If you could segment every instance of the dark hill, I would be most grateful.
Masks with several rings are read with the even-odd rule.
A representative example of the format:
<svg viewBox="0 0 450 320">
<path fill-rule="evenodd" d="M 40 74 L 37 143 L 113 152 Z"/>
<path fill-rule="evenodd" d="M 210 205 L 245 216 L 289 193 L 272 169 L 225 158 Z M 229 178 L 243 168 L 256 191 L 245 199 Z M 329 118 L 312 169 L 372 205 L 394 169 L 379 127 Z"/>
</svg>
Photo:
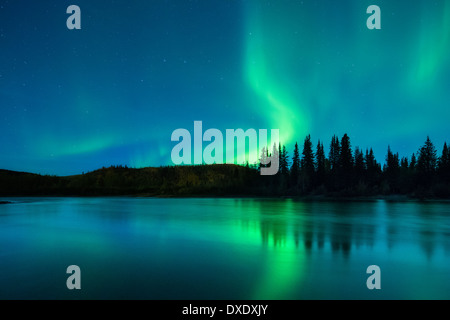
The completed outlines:
<svg viewBox="0 0 450 320">
<path fill-rule="evenodd" d="M 222 164 L 224 165 L 206 165 L 190 166 L 152 167 L 136 169 L 119 166 L 104 168 L 84 174 L 65 177 L 42 175 L 4 170 L 0 170 L 0 196 L 97 196 L 130 195 L 163 196 L 218 195 L 244 195 L 254 191 L 259 174 L 257 170 L 242 166 Z"/>
</svg>

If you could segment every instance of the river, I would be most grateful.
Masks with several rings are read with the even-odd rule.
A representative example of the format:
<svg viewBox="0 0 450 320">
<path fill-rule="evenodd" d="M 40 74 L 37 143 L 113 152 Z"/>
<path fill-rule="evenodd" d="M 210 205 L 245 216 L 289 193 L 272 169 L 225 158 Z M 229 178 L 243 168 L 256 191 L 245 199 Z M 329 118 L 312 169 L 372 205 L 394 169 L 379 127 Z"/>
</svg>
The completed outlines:
<svg viewBox="0 0 450 320">
<path fill-rule="evenodd" d="M 0 198 L 13 203 L 0 205 L 0 299 L 290 299 L 450 299 L 450 202 L 391 202 L 383 200 L 338 202 L 326 201 L 299 201 L 291 199 L 188 198 L 176 199 L 115 197 L 111 198 Z M 70 275 L 66 271 L 69 265 L 79 265 L 81 290 L 69 290 L 65 282 Z M 369 276 L 366 269 L 372 265 L 378 266 L 380 289 L 369 290 L 366 283 Z"/>
</svg>

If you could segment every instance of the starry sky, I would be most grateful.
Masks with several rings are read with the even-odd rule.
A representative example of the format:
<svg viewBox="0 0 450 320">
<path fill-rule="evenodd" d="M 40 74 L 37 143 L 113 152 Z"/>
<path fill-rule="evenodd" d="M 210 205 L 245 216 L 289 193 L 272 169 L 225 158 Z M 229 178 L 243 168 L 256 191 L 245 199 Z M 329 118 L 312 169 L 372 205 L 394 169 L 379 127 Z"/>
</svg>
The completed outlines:
<svg viewBox="0 0 450 320">
<path fill-rule="evenodd" d="M 46 174 L 67 175 L 90 171 L 105 166 L 122 164 L 132 167 L 171 165 L 170 153 L 176 143 L 171 141 L 171 133 L 178 128 L 185 128 L 193 133 L 193 121 L 203 121 L 203 129 L 280 129 L 280 140 L 291 151 L 296 140 L 302 145 L 305 135 L 310 134 L 315 145 L 320 138 L 327 149 L 332 135 L 348 133 L 353 147 L 373 147 L 377 159 L 383 163 L 388 145 L 402 156 L 409 156 L 421 146 L 428 134 L 439 150 L 450 137 L 450 2 L 423 0 L 409 2 L 388 0 L 244 0 L 154 0 L 150 1 L 100 0 L 66 0 L 14 1 L 0 0 L 0 168 Z M 68 30 L 66 8 L 73 3 L 81 8 L 81 30 Z M 366 8 L 373 3 L 381 8 L 381 30 L 368 30 Z"/>
</svg>

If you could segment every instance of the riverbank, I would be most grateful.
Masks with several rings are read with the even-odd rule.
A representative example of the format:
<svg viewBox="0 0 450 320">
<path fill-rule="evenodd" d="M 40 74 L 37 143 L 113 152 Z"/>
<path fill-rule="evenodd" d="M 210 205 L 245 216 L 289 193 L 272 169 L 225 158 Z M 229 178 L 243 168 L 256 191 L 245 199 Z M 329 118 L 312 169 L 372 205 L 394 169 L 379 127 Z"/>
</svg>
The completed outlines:
<svg viewBox="0 0 450 320">
<path fill-rule="evenodd" d="M 154 168 L 150 167 L 137 169 L 124 167 L 112 167 L 99 169 L 85 174 L 70 176 L 49 176 L 23 172 L 0 170 L 0 197 L 98 197 L 121 196 L 172 198 L 289 198 L 307 201 L 373 201 L 381 199 L 388 201 L 431 200 L 450 200 L 450 194 L 423 187 L 404 193 L 377 186 L 362 185 L 336 190 L 322 185 L 309 191 L 303 191 L 297 186 L 288 185 L 280 176 L 261 176 L 257 170 L 249 167 L 233 165 L 201 165 L 197 166 L 174 166 Z"/>
</svg>

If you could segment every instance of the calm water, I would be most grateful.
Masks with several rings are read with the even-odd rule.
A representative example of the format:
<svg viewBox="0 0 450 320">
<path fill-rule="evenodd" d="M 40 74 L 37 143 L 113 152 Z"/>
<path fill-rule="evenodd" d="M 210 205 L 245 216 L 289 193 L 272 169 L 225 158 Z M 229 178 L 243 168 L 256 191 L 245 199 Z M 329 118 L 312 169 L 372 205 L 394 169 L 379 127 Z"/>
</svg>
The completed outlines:
<svg viewBox="0 0 450 320">
<path fill-rule="evenodd" d="M 303 202 L 291 200 L 229 199 L 72 198 L 15 198 L 13 204 L 0 205 L 0 298 L 53 299 L 323 299 L 450 299 L 450 203 L 388 202 L 384 201 L 362 202 Z M 68 290 L 66 286 L 66 267 L 74 264 L 81 268 L 81 290 Z M 368 290 L 366 268 L 374 264 L 381 268 L 381 290 Z"/>
</svg>

